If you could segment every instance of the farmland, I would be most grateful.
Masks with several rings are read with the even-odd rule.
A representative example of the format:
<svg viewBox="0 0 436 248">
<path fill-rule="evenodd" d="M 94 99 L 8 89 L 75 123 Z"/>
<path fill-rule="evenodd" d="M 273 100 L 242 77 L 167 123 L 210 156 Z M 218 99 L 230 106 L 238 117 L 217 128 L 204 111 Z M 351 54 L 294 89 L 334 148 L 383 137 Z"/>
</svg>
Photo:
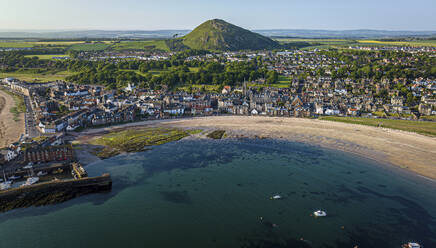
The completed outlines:
<svg viewBox="0 0 436 248">
<path fill-rule="evenodd" d="M 370 40 L 360 39 L 362 40 L 345 39 L 318 39 L 286 38 L 280 38 L 275 40 L 282 44 L 291 43 L 298 43 L 305 42 L 311 45 L 305 49 L 309 49 L 320 48 L 343 48 L 351 46 L 363 46 L 361 45 L 368 46 L 415 46 L 413 47 L 431 46 L 436 47 L 436 40 L 427 40 L 405 41 Z"/>
<path fill-rule="evenodd" d="M 146 41 L 122 41 L 113 45 L 112 48 L 115 50 L 156 50 L 154 49 L 165 51 L 169 51 L 169 49 L 164 40 L 148 40 Z"/>
<path fill-rule="evenodd" d="M 76 44 L 72 45 L 69 49 L 76 51 L 101 51 L 106 49 L 110 47 L 112 45 L 109 43 L 100 42 L 97 42 L 93 43 L 84 43 Z"/>
<path fill-rule="evenodd" d="M 35 41 L 17 40 L 13 41 L 9 40 L 5 41 L 0 41 L 0 48 L 22 48 L 43 47 L 66 47 L 73 46 L 73 45 L 85 43 L 84 41 L 52 41 L 48 42 L 44 41 Z"/>
<path fill-rule="evenodd" d="M 373 45 L 377 45 L 396 46 L 412 46 L 416 47 L 425 46 L 431 46 L 436 47 L 436 40 L 429 40 L 409 41 L 393 41 L 373 40 L 358 40 L 359 43 L 361 43 Z"/>
</svg>

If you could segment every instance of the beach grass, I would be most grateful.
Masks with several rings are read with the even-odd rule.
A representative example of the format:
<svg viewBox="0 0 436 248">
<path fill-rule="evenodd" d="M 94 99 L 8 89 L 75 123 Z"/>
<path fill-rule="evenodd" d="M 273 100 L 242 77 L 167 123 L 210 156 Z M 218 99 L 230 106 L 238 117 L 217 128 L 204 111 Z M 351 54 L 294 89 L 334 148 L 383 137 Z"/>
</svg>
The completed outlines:
<svg viewBox="0 0 436 248">
<path fill-rule="evenodd" d="M 346 117 L 321 117 L 318 119 L 324 120 L 340 122 L 352 124 L 357 124 L 378 127 L 388 128 L 417 133 L 429 136 L 436 136 L 436 122 L 424 121 L 395 120 L 391 119 L 380 119 L 368 118 Z"/>
<path fill-rule="evenodd" d="M 14 107 L 10 108 L 10 112 L 14 115 L 13 120 L 16 122 L 20 121 L 20 117 L 19 119 L 20 114 L 26 112 L 26 108 L 23 97 L 19 95 L 14 93 L 7 90 L 2 90 L 6 93 L 10 95 L 13 99 L 15 104 Z"/>
</svg>

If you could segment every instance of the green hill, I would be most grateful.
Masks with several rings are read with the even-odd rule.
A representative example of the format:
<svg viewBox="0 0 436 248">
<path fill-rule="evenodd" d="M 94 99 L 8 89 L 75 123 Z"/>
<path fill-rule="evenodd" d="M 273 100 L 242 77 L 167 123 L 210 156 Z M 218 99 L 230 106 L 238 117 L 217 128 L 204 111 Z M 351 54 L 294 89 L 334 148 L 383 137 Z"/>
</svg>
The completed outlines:
<svg viewBox="0 0 436 248">
<path fill-rule="evenodd" d="M 193 49 L 230 51 L 241 50 L 259 50 L 279 47 L 278 43 L 269 38 L 231 24 L 219 19 L 216 19 L 207 21 L 196 28 L 190 33 L 183 38 L 183 44 Z"/>
</svg>

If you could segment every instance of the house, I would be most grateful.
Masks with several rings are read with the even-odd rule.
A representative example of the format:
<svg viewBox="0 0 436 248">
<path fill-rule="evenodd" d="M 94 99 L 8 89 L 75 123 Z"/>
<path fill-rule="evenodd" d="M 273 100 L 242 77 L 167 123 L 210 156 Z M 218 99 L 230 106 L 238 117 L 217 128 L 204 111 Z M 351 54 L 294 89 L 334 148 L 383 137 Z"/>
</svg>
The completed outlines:
<svg viewBox="0 0 436 248">
<path fill-rule="evenodd" d="M 42 122 L 40 122 L 38 126 L 42 133 L 46 133 L 44 134 L 51 133 L 56 133 L 56 125 L 55 127 L 54 123 L 48 123 L 46 124 Z"/>
<path fill-rule="evenodd" d="M 348 108 L 347 113 L 349 115 L 354 116 L 358 116 L 359 112 L 356 108 Z"/>
<path fill-rule="evenodd" d="M 16 158 L 18 155 L 18 153 L 11 149 L 3 149 L 5 150 L 0 150 L 0 158 L 1 156 L 3 161 L 7 161 L 7 162 L 12 160 Z"/>
<path fill-rule="evenodd" d="M 165 108 L 163 112 L 171 115 L 183 115 L 185 110 L 182 106 L 170 106 L 170 107 Z"/>
<path fill-rule="evenodd" d="M 324 114 L 327 115 L 339 115 L 341 113 L 340 110 L 336 109 L 326 109 Z"/>
<path fill-rule="evenodd" d="M 222 92 L 222 94 L 229 94 L 231 91 L 231 87 L 229 86 L 224 86 Z"/>
<path fill-rule="evenodd" d="M 124 89 L 126 92 L 132 92 L 136 87 L 136 86 L 129 83 L 128 82 L 128 86 Z"/>
</svg>

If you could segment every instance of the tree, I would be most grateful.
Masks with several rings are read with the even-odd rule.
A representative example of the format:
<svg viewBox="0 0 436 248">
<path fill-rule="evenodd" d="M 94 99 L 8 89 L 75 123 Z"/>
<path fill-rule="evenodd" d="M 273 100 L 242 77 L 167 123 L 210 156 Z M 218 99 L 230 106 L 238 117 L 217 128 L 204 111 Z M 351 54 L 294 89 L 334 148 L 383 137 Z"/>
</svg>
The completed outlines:
<svg viewBox="0 0 436 248">
<path fill-rule="evenodd" d="M 278 73 L 275 71 L 268 71 L 266 81 L 269 84 L 274 84 L 278 82 Z"/>
</svg>

